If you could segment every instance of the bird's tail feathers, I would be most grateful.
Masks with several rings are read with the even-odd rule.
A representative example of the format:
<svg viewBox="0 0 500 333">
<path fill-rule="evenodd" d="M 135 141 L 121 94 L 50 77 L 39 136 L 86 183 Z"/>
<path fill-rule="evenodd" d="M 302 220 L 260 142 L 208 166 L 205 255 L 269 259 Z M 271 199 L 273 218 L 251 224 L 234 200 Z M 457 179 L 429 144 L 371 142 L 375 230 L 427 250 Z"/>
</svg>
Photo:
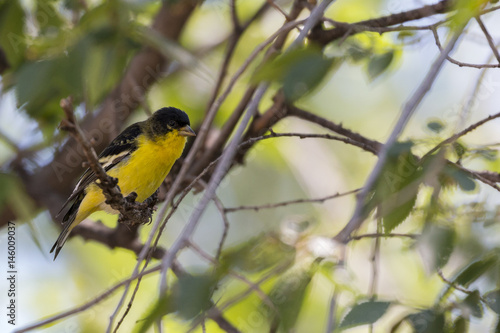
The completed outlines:
<svg viewBox="0 0 500 333">
<path fill-rule="evenodd" d="M 70 208 L 63 218 L 63 223 L 65 223 L 63 229 L 50 251 L 51 254 L 55 249 L 54 261 L 58 255 L 66 241 L 71 231 L 76 225 L 74 222 L 79 208 L 85 194 L 80 195 Z"/>
<path fill-rule="evenodd" d="M 50 252 L 51 253 L 55 251 L 54 260 L 56 259 L 58 255 L 66 241 L 73 227 L 72 228 L 73 221 L 68 221 L 68 222 L 64 227 L 58 238 L 51 249 Z"/>
</svg>

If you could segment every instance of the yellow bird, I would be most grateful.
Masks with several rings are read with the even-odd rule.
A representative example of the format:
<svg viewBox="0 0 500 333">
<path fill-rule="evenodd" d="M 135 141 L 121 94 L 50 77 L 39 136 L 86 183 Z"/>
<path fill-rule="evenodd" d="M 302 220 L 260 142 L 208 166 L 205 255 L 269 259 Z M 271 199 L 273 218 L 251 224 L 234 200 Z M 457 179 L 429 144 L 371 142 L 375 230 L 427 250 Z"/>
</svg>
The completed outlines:
<svg viewBox="0 0 500 333">
<path fill-rule="evenodd" d="M 181 156 L 188 136 L 196 136 L 195 132 L 191 129 L 188 114 L 174 107 L 167 107 L 156 111 L 149 119 L 129 126 L 110 143 L 99 156 L 99 161 L 108 175 L 118 179 L 118 185 L 124 197 L 135 191 L 137 195 L 136 201 L 142 202 L 151 196 L 160 186 L 168 174 L 175 161 Z M 73 192 L 64 204 L 59 213 L 72 201 L 72 205 L 63 217 L 64 226 L 62 231 L 50 252 L 55 251 L 54 261 L 55 260 L 73 228 L 94 212 L 102 210 L 114 214 L 119 213 L 104 202 L 106 201 L 101 189 L 96 184 L 97 177 L 91 169 L 87 169 L 78 182 Z"/>
</svg>

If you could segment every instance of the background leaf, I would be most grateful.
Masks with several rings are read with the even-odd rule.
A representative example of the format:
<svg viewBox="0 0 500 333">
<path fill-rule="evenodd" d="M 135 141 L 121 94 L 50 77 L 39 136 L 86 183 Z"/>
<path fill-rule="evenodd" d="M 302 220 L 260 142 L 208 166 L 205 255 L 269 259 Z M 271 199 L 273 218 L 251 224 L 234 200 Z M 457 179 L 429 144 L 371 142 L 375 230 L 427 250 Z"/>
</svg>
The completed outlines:
<svg viewBox="0 0 500 333">
<path fill-rule="evenodd" d="M 374 187 L 374 193 L 367 206 L 367 209 L 373 209 L 370 207 L 377 207 L 378 216 L 382 218 L 384 232 L 389 233 L 406 219 L 409 215 L 414 207 L 419 189 L 419 185 L 418 181 L 421 175 L 421 170 L 417 157 L 410 152 L 414 142 L 409 141 L 407 142 L 398 142 L 393 145 L 389 151 L 386 163 Z"/>
<path fill-rule="evenodd" d="M 311 265 L 303 267 L 295 267 L 286 272 L 274 285 L 269 295 L 270 299 L 278 313 L 275 317 L 275 320 L 279 321 L 281 327 L 285 332 L 289 332 L 294 326 L 297 319 L 305 297 L 307 288 L 311 281 L 313 275 L 316 269 L 316 263 Z M 268 312 L 274 314 L 274 310 L 268 308 Z"/>
<path fill-rule="evenodd" d="M 265 81 L 273 81 L 283 83 L 283 91 L 286 99 L 290 101 L 294 101 L 305 95 L 314 89 L 323 79 L 329 72 L 332 67 L 338 61 L 326 58 L 320 50 L 310 47 L 289 52 L 277 58 L 261 67 L 254 75 L 252 79 L 254 82 Z"/>
<path fill-rule="evenodd" d="M 414 333 L 440 333 L 444 332 L 445 320 L 444 316 L 442 313 L 431 310 L 426 310 L 410 315 L 407 318 L 410 323 L 414 329 Z"/>
<path fill-rule="evenodd" d="M 473 282 L 479 278 L 484 274 L 491 269 L 496 265 L 498 260 L 495 255 L 491 254 L 482 259 L 476 261 L 468 265 L 464 268 L 462 270 L 456 277 L 453 282 L 457 283 L 465 287 L 467 287 Z"/>
<path fill-rule="evenodd" d="M 347 314 L 341 322 L 339 327 L 343 329 L 368 324 L 372 324 L 379 320 L 385 313 L 389 307 L 391 303 L 390 302 L 374 301 L 368 301 L 366 302 L 360 303 L 351 308 Z"/>
<path fill-rule="evenodd" d="M 484 295 L 484 297 L 487 301 L 487 304 L 495 313 L 500 314 L 500 290 L 496 289 L 498 290 L 491 291 Z"/>
<path fill-rule="evenodd" d="M 221 263 L 225 266 L 240 269 L 249 272 L 259 272 L 274 266 L 279 263 L 290 261 L 290 263 L 295 256 L 295 248 L 284 243 L 274 235 L 270 234 L 271 235 L 262 235 L 251 239 L 232 248 L 228 248 L 222 252 Z"/>
<path fill-rule="evenodd" d="M 373 80 L 379 76 L 386 71 L 391 64 L 394 58 L 394 51 L 390 51 L 379 55 L 374 56 L 369 60 L 367 69 L 370 79 Z"/>
<path fill-rule="evenodd" d="M 483 308 L 479 291 L 475 290 L 471 294 L 467 295 L 467 296 L 462 303 L 468 310 L 467 312 L 471 314 L 473 316 L 477 318 L 481 318 L 483 315 Z"/>
<path fill-rule="evenodd" d="M 428 266 L 430 271 L 434 271 L 444 266 L 448 261 L 453 251 L 456 238 L 455 230 L 451 227 L 432 224 L 427 224 L 418 240 L 417 246 L 421 255 Z"/>
<path fill-rule="evenodd" d="M 18 0 L 0 1 L 0 31 L 3 31 L 0 35 L 0 45 L 5 53 L 10 66 L 15 68 L 21 64 L 24 59 L 26 44 L 24 32 L 24 26 L 25 14 Z"/>
</svg>

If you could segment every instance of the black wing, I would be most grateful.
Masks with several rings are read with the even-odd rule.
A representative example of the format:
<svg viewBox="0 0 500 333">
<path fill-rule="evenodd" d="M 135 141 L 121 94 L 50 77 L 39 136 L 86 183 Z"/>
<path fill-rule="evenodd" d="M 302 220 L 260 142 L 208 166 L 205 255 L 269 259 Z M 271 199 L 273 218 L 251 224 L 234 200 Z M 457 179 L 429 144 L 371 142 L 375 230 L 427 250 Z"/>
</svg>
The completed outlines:
<svg viewBox="0 0 500 333">
<path fill-rule="evenodd" d="M 135 123 L 124 130 L 105 148 L 99 156 L 99 161 L 105 171 L 110 170 L 122 160 L 130 155 L 134 151 L 137 149 L 137 141 L 136 139 L 142 132 L 140 125 L 142 123 Z M 79 196 L 82 199 L 81 195 L 86 187 L 97 179 L 95 174 L 89 167 L 83 174 L 79 180 L 73 192 L 63 205 L 58 214 L 59 215 L 68 204 L 70 202 Z M 67 220 L 71 214 L 71 209 L 69 210 L 63 219 L 63 223 Z"/>
</svg>

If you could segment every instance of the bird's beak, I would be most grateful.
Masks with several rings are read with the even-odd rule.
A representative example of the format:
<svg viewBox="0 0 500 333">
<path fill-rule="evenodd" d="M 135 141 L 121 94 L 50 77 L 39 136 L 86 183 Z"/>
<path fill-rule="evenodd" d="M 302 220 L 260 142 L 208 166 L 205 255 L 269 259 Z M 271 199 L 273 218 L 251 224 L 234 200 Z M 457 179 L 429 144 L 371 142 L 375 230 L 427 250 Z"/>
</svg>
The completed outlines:
<svg viewBox="0 0 500 333">
<path fill-rule="evenodd" d="M 196 136 L 196 134 L 193 130 L 189 125 L 187 125 L 179 129 L 179 135 L 184 136 Z"/>
</svg>

